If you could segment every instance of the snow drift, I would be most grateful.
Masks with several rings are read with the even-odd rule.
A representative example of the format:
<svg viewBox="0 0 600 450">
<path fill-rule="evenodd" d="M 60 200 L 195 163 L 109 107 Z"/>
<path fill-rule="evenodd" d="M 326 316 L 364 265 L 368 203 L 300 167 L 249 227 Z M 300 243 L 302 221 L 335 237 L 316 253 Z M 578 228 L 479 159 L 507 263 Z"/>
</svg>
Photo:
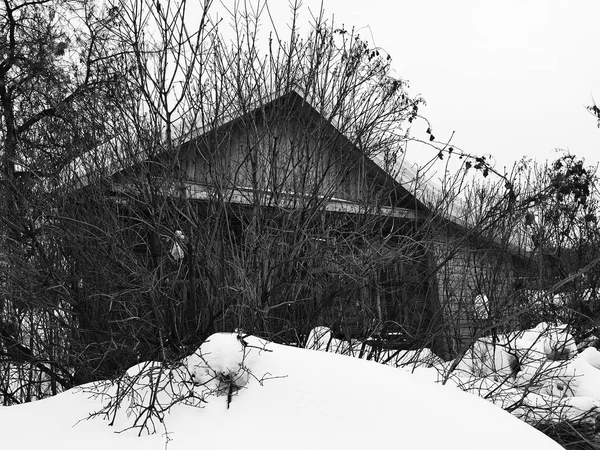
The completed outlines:
<svg viewBox="0 0 600 450">
<path fill-rule="evenodd" d="M 310 332 L 306 345 L 310 349 L 344 354 L 362 358 L 376 357 L 379 362 L 408 371 L 431 383 L 444 384 L 480 396 L 509 411 L 517 417 L 530 423 L 580 421 L 595 424 L 600 416 L 600 352 L 594 348 L 587 347 L 579 355 L 576 343 L 567 326 L 562 324 L 554 325 L 543 322 L 531 329 L 505 335 L 487 336 L 478 339 L 455 361 L 444 362 L 428 349 L 416 351 L 399 350 L 376 353 L 364 342 L 356 341 L 346 342 L 335 339 L 327 327 L 317 327 Z"/>
<path fill-rule="evenodd" d="M 456 389 L 430 383 L 406 372 L 372 362 L 328 353 L 282 346 L 251 337 L 234 334 L 217 334 L 212 336 L 192 355 L 176 367 L 164 367 L 157 363 L 144 364 L 132 367 L 119 383 L 101 382 L 68 391 L 46 400 L 0 409 L 0 422 L 4 431 L 2 441 L 3 447 L 27 449 L 47 448 L 76 449 L 165 449 L 209 448 L 281 449 L 334 448 L 362 449 L 383 446 L 387 448 L 452 449 L 499 449 L 562 448 L 551 439 L 487 401 Z"/>
</svg>

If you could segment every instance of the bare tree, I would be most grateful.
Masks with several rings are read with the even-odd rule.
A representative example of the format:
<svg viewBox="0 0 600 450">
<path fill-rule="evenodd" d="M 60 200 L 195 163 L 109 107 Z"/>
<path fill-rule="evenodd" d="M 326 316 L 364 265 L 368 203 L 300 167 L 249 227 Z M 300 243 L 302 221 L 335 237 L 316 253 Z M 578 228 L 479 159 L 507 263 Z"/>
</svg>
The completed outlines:
<svg viewBox="0 0 600 450">
<path fill-rule="evenodd" d="M 29 400 L 72 386 L 74 382 L 64 331 L 72 325 L 70 313 L 72 305 L 62 299 L 60 293 L 65 288 L 65 279 L 59 276 L 63 261 L 52 246 L 50 238 L 53 227 L 50 218 L 54 210 L 46 190 L 49 185 L 56 186 L 57 175 L 62 167 L 84 149 L 106 138 L 108 123 L 101 120 L 110 110 L 118 80 L 118 74 L 108 71 L 107 62 L 115 52 L 107 40 L 107 33 L 113 19 L 110 11 L 99 10 L 87 2 L 15 2 L 3 1 L 0 13 L 0 101 L 2 114 L 1 141 L 2 167 L 0 237 L 2 257 L 0 292 L 0 347 L 2 354 L 2 391 L 6 402 Z M 25 392 L 15 379 L 27 379 L 34 379 Z"/>
</svg>

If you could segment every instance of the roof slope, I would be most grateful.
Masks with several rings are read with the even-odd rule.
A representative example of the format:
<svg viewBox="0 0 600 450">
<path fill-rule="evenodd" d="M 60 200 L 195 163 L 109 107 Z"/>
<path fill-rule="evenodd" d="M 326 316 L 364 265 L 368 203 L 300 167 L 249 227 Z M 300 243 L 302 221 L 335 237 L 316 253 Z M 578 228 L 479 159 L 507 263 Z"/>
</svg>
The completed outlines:
<svg viewBox="0 0 600 450">
<path fill-rule="evenodd" d="M 226 114 L 200 127 L 195 128 L 188 132 L 183 131 L 184 126 L 180 123 L 173 127 L 172 135 L 177 137 L 174 145 L 181 148 L 203 139 L 218 130 L 225 129 L 243 121 L 265 115 L 266 111 L 284 107 L 292 112 L 310 117 L 335 136 L 340 147 L 352 153 L 354 158 L 362 158 L 370 175 L 384 178 L 393 185 L 402 200 L 402 206 L 418 211 L 427 212 L 426 204 L 416 195 L 420 189 L 415 189 L 416 171 L 408 166 L 394 167 L 395 176 L 386 169 L 383 155 L 364 155 L 355 143 L 333 123 L 325 117 L 297 91 L 292 90 L 279 95 L 271 95 L 252 105 L 241 108 L 233 114 Z M 85 153 L 66 166 L 61 173 L 59 184 L 81 187 L 94 183 L 98 176 L 113 176 L 146 161 L 153 160 L 145 148 L 124 148 L 119 135 L 110 141 Z M 425 184 L 425 189 L 433 190 Z"/>
</svg>

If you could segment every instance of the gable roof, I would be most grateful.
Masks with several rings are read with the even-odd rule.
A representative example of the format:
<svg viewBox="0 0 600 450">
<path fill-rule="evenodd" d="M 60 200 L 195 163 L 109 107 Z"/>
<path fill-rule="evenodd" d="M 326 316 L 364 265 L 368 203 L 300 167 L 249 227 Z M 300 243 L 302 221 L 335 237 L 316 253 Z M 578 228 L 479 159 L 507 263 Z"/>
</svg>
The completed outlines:
<svg viewBox="0 0 600 450">
<path fill-rule="evenodd" d="M 204 138 L 216 130 L 225 129 L 250 118 L 260 115 L 264 116 L 268 110 L 287 108 L 291 112 L 307 116 L 316 121 L 336 137 L 341 147 L 353 153 L 356 158 L 362 158 L 369 173 L 384 177 L 392 184 L 406 204 L 410 203 L 410 209 L 414 211 L 428 212 L 428 208 L 417 196 L 405 186 L 414 186 L 414 180 L 407 179 L 415 173 L 404 169 L 398 171 L 399 177 L 394 177 L 386 171 L 383 157 L 366 157 L 351 139 L 341 131 L 332 121 L 328 120 L 295 89 L 282 94 L 273 94 L 252 105 L 241 108 L 234 113 L 222 116 L 203 126 L 195 128 L 183 134 L 182 126 L 176 127 L 172 134 L 178 136 L 175 146 L 183 147 Z M 83 154 L 62 169 L 58 182 L 60 186 L 74 186 L 81 188 L 94 183 L 97 176 L 113 176 L 145 161 L 151 160 L 145 148 L 138 148 L 132 151 L 131 147 L 121 148 L 119 136 Z M 342 209 L 357 210 L 357 205 L 352 205 L 345 199 L 331 199 Z M 406 210 L 400 216 L 406 216 Z M 200 197 L 199 193 L 195 192 L 196 197 Z"/>
<path fill-rule="evenodd" d="M 265 115 L 268 110 L 275 108 L 287 108 L 291 111 L 306 115 L 317 121 L 338 139 L 341 146 L 363 160 L 370 172 L 386 178 L 393 185 L 404 201 L 404 206 L 381 207 L 377 208 L 383 214 L 395 217 L 414 219 L 433 214 L 436 219 L 462 234 L 469 233 L 469 226 L 464 218 L 468 215 L 459 199 L 452 200 L 452 207 L 445 211 L 439 212 L 433 206 L 443 193 L 427 179 L 423 179 L 416 166 L 403 159 L 390 168 L 382 155 L 373 155 L 365 156 L 356 145 L 333 120 L 329 120 L 296 89 L 283 93 L 274 93 L 252 104 L 242 107 L 230 114 L 224 114 L 203 126 L 194 128 L 183 134 L 183 126 L 175 127 L 176 145 L 182 147 L 207 136 L 216 130 L 225 129 L 245 120 Z M 98 173 L 113 176 L 146 161 L 150 160 L 147 150 L 138 146 L 133 152 L 131 148 L 123 149 L 121 145 L 118 137 L 87 152 L 74 160 L 63 169 L 58 184 L 74 186 L 80 188 L 95 182 L 95 177 Z M 363 213 L 365 208 L 354 202 L 340 198 L 329 198 L 326 203 L 325 208 L 330 211 L 342 211 L 352 213 Z M 242 187 L 229 195 L 232 202 L 242 204 L 251 202 L 252 193 L 250 189 Z M 185 187 L 189 198 L 202 200 L 208 198 L 208 193 L 192 183 L 187 183 Z M 528 250 L 511 244 L 511 253 L 516 254 L 528 254 Z M 491 239 L 496 246 L 500 244 L 496 239 Z M 287 195 L 301 195 L 295 192 Z M 408 209 L 406 203 L 411 205 Z"/>
</svg>

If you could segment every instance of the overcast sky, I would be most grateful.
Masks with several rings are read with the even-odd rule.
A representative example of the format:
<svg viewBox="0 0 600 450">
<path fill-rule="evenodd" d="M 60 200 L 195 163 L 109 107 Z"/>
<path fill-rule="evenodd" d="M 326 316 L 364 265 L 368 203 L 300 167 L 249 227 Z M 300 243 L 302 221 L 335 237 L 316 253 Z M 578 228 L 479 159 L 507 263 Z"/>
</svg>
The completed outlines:
<svg viewBox="0 0 600 450">
<path fill-rule="evenodd" d="M 555 148 L 567 149 L 595 166 L 600 159 L 600 128 L 584 107 L 592 103 L 592 95 L 600 103 L 600 0 L 515 0 L 489 1 L 479 0 L 323 0 L 326 15 L 347 28 L 355 27 L 360 33 L 392 55 L 397 76 L 409 80 L 412 94 L 421 94 L 428 102 L 422 113 L 431 121 L 436 139 L 447 139 L 455 130 L 454 144 L 468 152 L 493 155 L 499 168 L 511 165 L 525 155 L 540 161 L 556 158 Z M 289 16 L 286 0 L 270 1 L 272 8 L 283 23 Z M 317 12 L 321 0 L 304 0 L 302 17 L 309 21 L 309 9 Z"/>
</svg>

